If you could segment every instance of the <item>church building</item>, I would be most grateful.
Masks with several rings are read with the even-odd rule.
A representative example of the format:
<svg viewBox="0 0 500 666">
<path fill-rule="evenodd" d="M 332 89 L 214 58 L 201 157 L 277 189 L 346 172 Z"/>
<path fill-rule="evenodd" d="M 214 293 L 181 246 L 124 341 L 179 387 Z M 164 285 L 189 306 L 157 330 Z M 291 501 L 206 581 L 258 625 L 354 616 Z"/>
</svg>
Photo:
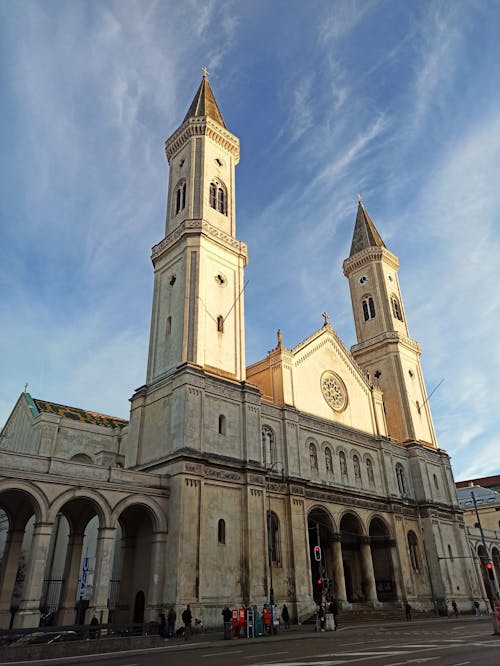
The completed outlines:
<svg viewBox="0 0 500 666">
<path fill-rule="evenodd" d="M 237 239 L 235 185 L 240 140 L 227 127 L 205 75 L 180 126 L 165 143 L 169 172 L 165 237 L 153 247 L 154 287 L 146 383 L 133 393 L 129 422 L 21 395 L 0 436 L 0 505 L 6 516 L 5 544 L 0 577 L 0 621 L 21 626 L 36 626 L 41 612 L 51 609 L 61 623 L 96 612 L 102 621 L 130 622 L 156 619 L 160 608 L 173 605 L 180 611 L 187 603 L 206 625 L 220 625 L 221 607 L 285 602 L 296 620 L 305 620 L 322 598 L 336 598 L 344 611 L 399 607 L 408 601 L 414 609 L 444 611 L 452 598 L 465 606 L 486 595 L 471 554 L 448 455 L 438 447 L 420 362 L 421 346 L 411 338 L 398 275 L 399 259 L 384 243 L 361 200 L 358 204 L 349 255 L 342 266 L 350 291 L 357 341 L 349 351 L 339 339 L 325 311 L 320 327 L 293 348 L 286 347 L 279 330 L 275 346 L 261 361 L 245 366 L 244 274 L 248 259 L 246 244 Z"/>
</svg>

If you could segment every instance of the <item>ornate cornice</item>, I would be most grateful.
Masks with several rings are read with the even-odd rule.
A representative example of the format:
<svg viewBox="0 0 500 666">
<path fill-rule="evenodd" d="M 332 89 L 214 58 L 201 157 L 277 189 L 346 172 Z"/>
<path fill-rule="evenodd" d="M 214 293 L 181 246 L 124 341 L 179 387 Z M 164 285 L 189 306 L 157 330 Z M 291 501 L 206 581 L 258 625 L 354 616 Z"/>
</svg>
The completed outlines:
<svg viewBox="0 0 500 666">
<path fill-rule="evenodd" d="M 174 133 L 165 143 L 165 151 L 169 164 L 171 159 L 191 137 L 206 136 L 222 147 L 226 151 L 233 155 L 236 165 L 239 161 L 240 153 L 239 139 L 209 117 L 196 117 L 187 119 Z"/>
<path fill-rule="evenodd" d="M 363 350 L 388 342 L 395 342 L 403 345 L 415 352 L 421 355 L 421 348 L 419 343 L 396 331 L 381 332 L 381 334 L 361 343 L 356 344 L 351 347 L 352 355 Z"/>
<path fill-rule="evenodd" d="M 246 266 L 248 256 L 247 245 L 212 225 L 205 220 L 193 219 L 186 219 L 159 243 L 153 246 L 151 258 L 154 263 L 171 247 L 184 235 L 195 234 L 201 233 L 215 239 L 226 248 L 234 250 L 244 258 Z"/>
<path fill-rule="evenodd" d="M 399 261 L 396 255 L 385 248 L 381 247 L 370 247 L 357 253 L 343 262 L 343 271 L 345 276 L 347 277 L 355 270 L 361 268 L 371 262 L 376 261 L 383 261 L 396 271 L 399 267 Z"/>
</svg>

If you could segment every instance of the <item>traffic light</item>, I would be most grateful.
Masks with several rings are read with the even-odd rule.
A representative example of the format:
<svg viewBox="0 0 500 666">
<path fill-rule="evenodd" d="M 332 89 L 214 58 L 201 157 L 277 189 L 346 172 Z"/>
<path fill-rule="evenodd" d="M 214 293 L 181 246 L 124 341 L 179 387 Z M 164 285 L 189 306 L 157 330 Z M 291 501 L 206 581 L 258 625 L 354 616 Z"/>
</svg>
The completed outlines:
<svg viewBox="0 0 500 666">
<path fill-rule="evenodd" d="M 486 567 L 490 580 L 495 580 L 493 568 L 493 563 L 491 562 L 487 562 L 486 565 Z"/>
<path fill-rule="evenodd" d="M 316 582 L 318 587 L 321 589 L 323 584 L 323 580 L 320 578 L 318 578 Z"/>
<path fill-rule="evenodd" d="M 319 546 L 315 546 L 314 549 L 314 557 L 317 562 L 320 562 L 322 558 L 321 555 L 321 547 Z"/>
</svg>

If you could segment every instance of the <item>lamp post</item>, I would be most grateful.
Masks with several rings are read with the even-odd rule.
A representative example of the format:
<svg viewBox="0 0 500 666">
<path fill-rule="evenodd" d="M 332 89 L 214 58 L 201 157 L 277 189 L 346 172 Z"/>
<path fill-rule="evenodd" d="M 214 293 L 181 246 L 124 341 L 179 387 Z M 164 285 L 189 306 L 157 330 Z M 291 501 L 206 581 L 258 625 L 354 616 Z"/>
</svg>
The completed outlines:
<svg viewBox="0 0 500 666">
<path fill-rule="evenodd" d="M 474 491 L 470 492 L 473 502 L 477 519 L 477 524 L 479 528 L 483 547 L 484 550 L 486 563 L 490 563 L 487 547 L 484 534 L 481 523 Z M 488 584 L 491 597 L 489 598 L 492 600 L 498 598 L 496 587 L 495 580 L 487 576 Z"/>
<path fill-rule="evenodd" d="M 269 591 L 269 603 L 272 608 L 274 605 L 273 570 L 273 549 L 272 526 L 271 501 L 270 487 L 271 473 L 277 464 L 276 460 L 271 466 L 266 469 L 267 483 L 267 489 L 268 509 L 267 513 L 268 541 L 268 557 L 269 579 L 270 584 Z M 282 480 L 284 483 L 284 468 L 282 468 Z"/>
</svg>

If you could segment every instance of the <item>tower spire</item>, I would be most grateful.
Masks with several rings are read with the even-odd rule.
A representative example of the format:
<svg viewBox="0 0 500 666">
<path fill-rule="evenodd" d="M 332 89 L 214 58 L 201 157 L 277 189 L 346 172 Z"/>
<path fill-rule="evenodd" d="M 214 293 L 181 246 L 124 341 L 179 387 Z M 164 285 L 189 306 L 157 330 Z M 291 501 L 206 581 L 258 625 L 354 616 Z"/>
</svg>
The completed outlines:
<svg viewBox="0 0 500 666">
<path fill-rule="evenodd" d="M 184 118 L 183 123 L 191 118 L 200 117 L 209 117 L 218 123 L 223 127 L 227 129 L 223 118 L 214 96 L 212 89 L 208 81 L 208 71 L 205 65 L 202 69 L 203 75 L 202 80 L 193 100 Z"/>
<path fill-rule="evenodd" d="M 362 200 L 361 195 L 358 194 L 358 208 L 349 257 L 369 247 L 379 247 L 384 248 L 386 247 L 381 237 L 366 210 Z"/>
</svg>

